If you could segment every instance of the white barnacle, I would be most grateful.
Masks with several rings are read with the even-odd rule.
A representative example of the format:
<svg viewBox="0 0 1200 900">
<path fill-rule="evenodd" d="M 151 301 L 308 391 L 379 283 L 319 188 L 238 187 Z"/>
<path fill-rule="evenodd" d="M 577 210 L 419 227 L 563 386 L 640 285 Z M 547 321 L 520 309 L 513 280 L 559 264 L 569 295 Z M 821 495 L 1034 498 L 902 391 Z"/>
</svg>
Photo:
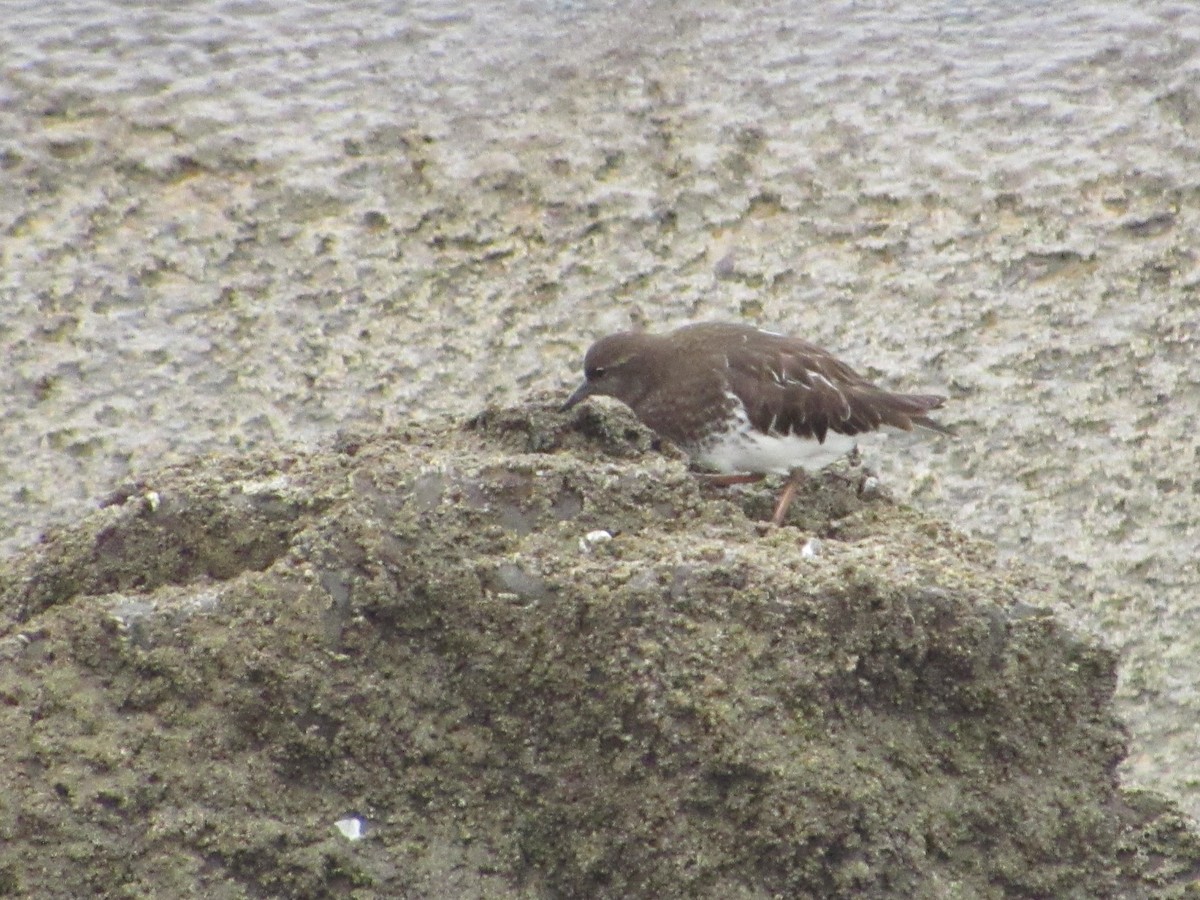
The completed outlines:
<svg viewBox="0 0 1200 900">
<path fill-rule="evenodd" d="M 590 531 L 579 540 L 579 548 L 581 552 L 590 552 L 593 547 L 611 541 L 614 537 L 609 531 L 601 529 Z"/>
<path fill-rule="evenodd" d="M 336 821 L 333 825 L 347 840 L 354 841 L 360 840 L 363 836 L 363 820 L 356 816 L 352 816 Z"/>
</svg>

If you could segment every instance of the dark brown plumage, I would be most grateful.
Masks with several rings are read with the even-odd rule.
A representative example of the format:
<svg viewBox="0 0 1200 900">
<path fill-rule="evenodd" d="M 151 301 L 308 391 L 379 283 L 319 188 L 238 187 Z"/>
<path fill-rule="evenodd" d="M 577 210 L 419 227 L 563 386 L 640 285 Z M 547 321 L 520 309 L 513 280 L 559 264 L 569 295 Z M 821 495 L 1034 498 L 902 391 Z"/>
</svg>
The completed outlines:
<svg viewBox="0 0 1200 900">
<path fill-rule="evenodd" d="M 876 386 L 825 350 L 810 342 L 734 323 L 704 323 L 683 327 L 662 336 L 633 331 L 614 334 L 597 341 L 584 356 L 585 380 L 563 406 L 567 410 L 588 396 L 608 394 L 626 403 L 648 427 L 679 445 L 700 465 L 722 472 L 762 473 L 820 469 L 852 448 L 853 436 L 888 426 L 908 431 L 917 426 L 947 433 L 926 414 L 942 406 L 944 398 L 936 395 L 894 393 Z"/>
</svg>

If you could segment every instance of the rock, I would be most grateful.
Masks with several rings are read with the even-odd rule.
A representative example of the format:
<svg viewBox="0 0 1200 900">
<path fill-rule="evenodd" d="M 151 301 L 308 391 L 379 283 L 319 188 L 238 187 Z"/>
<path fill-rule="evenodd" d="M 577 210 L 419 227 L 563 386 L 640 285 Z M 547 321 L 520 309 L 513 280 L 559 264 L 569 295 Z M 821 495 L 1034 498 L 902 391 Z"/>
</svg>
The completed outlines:
<svg viewBox="0 0 1200 900">
<path fill-rule="evenodd" d="M 10 780 L 0 888 L 25 895 L 398 896 L 511 897 L 1174 896 L 1200 875 L 1200 845 L 1190 823 L 1158 796 L 1123 791 L 1115 777 L 1125 738 L 1113 711 L 1114 655 L 1067 630 L 1043 609 L 1046 587 L 996 565 L 989 548 L 841 477 L 810 480 L 791 526 L 761 534 L 773 487 L 721 492 L 704 486 L 621 407 L 598 403 L 562 416 L 548 399 L 454 423 L 342 436 L 328 451 L 204 459 L 154 474 L 4 568 L 0 583 L 7 623 L 0 644 L 0 764 Z"/>
</svg>

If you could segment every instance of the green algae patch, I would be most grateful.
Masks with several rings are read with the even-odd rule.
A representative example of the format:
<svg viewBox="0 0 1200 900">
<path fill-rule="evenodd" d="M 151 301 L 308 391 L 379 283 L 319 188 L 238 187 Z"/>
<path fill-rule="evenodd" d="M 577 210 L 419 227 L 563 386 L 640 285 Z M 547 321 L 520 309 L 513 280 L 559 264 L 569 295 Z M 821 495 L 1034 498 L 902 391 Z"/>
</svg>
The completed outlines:
<svg viewBox="0 0 1200 900">
<path fill-rule="evenodd" d="M 775 485 L 719 491 L 704 484 L 621 408 L 597 403 L 563 416 L 546 402 L 451 423 L 342 436 L 328 452 L 203 460 L 151 476 L 91 517 L 7 564 L 0 585 L 7 618 L 0 644 L 0 755 L 9 779 L 1 821 L 0 892 L 15 896 L 822 897 L 1182 896 L 1200 872 L 1200 848 L 1190 824 L 1156 796 L 1122 792 L 1114 775 L 1125 745 L 1111 706 L 1115 661 L 1107 650 L 1072 634 L 1044 610 L 1051 588 L 996 566 L 988 548 L 873 491 L 852 471 L 806 483 L 787 528 L 765 529 Z"/>
</svg>

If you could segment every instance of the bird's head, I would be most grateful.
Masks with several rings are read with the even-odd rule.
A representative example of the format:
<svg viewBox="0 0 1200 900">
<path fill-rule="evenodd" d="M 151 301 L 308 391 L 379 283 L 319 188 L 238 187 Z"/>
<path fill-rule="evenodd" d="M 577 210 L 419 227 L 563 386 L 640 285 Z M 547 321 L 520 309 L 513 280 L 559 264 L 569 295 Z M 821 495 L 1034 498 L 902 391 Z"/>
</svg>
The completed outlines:
<svg viewBox="0 0 1200 900">
<path fill-rule="evenodd" d="M 654 336 L 639 332 L 622 332 L 602 338 L 587 351 L 584 361 L 585 380 L 563 405 L 562 410 L 568 410 L 586 398 L 595 395 L 611 396 L 632 406 L 653 388 L 657 380 L 654 348 L 655 340 Z"/>
</svg>

